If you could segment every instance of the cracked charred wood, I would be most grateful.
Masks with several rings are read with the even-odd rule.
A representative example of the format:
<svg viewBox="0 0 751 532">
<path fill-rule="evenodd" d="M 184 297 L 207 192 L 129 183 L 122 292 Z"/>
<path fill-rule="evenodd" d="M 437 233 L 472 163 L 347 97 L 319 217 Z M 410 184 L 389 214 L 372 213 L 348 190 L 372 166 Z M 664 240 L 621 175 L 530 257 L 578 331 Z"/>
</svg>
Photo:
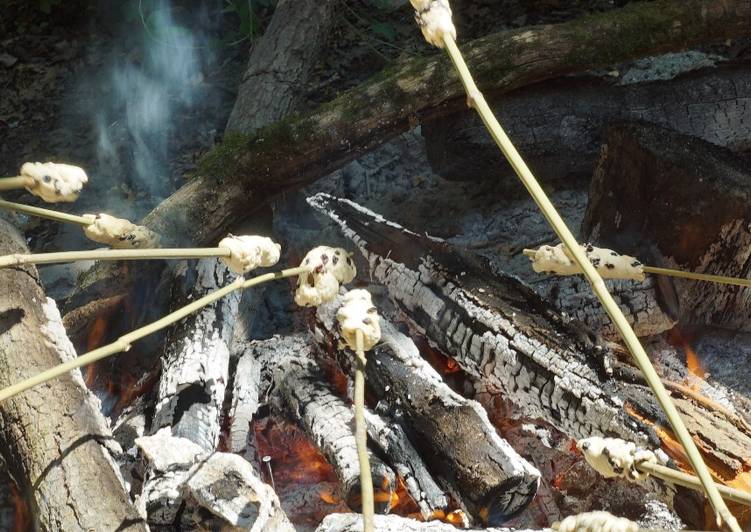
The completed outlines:
<svg viewBox="0 0 751 532">
<path fill-rule="evenodd" d="M 375 528 L 380 532 L 454 532 L 458 529 L 450 524 L 437 521 L 422 522 L 407 518 L 393 515 L 387 516 L 375 516 Z M 330 515 L 325 518 L 315 532 L 359 532 L 363 529 L 362 516 L 358 514 L 344 514 L 340 513 Z M 482 532 L 552 532 L 551 528 L 538 530 L 509 528 L 483 528 Z M 473 530 L 464 529 L 469 532 Z"/>
<path fill-rule="evenodd" d="M 715 145 L 656 126 L 640 123 L 614 125 L 608 129 L 590 188 L 590 200 L 582 226 L 583 234 L 591 240 L 629 254 L 650 253 L 661 265 L 699 272 L 745 278 L 751 276 L 751 229 L 751 195 L 748 191 L 751 183 L 747 160 Z M 708 324 L 743 330 L 750 330 L 748 316 L 751 311 L 751 290 L 747 288 L 663 277 L 662 297 L 671 303 L 682 324 Z"/>
<path fill-rule="evenodd" d="M 644 443 L 652 432 L 624 413 L 623 406 L 631 393 L 647 395 L 643 389 L 620 388 L 614 380 L 607 377 L 606 364 L 607 354 L 601 346 L 592 342 L 594 333 L 582 325 L 572 324 L 528 287 L 512 276 L 488 274 L 489 269 L 480 258 L 436 239 L 422 237 L 350 201 L 319 193 L 307 201 L 336 222 L 346 236 L 356 244 L 370 265 L 371 275 L 386 286 L 392 299 L 414 326 L 442 351 L 452 356 L 459 366 L 477 381 L 477 390 L 502 394 L 522 409 L 527 416 L 541 418 L 575 439 L 591 435 L 610 434 Z"/>
<path fill-rule="evenodd" d="M 262 128 L 253 136 L 231 136 L 207 155 L 200 166 L 200 174 L 156 207 L 141 223 L 162 236 L 165 243 L 177 244 L 212 245 L 239 221 L 280 193 L 304 186 L 413 127 L 416 121 L 447 114 L 466 106 L 465 91 L 445 56 L 407 60 L 304 116 L 294 116 Z M 621 8 L 559 24 L 496 33 L 462 45 L 463 54 L 480 87 L 487 92 L 503 93 L 536 82 L 673 49 L 684 49 L 693 44 L 747 35 L 751 24 L 751 2 L 747 0 L 662 0 L 658 2 L 632 2 Z M 128 291 L 142 276 L 142 269 L 125 271 L 116 264 L 100 263 L 80 278 L 80 290 L 69 299 L 67 311 L 92 300 Z"/>
<path fill-rule="evenodd" d="M 399 412 L 402 424 L 426 462 L 431 472 L 446 483 L 454 496 L 465 506 L 470 515 L 488 525 L 500 524 L 524 509 L 534 497 L 540 478 L 539 472 L 500 437 L 490 422 L 484 409 L 475 401 L 466 399 L 451 389 L 440 376 L 421 356 L 417 348 L 410 338 L 401 333 L 387 320 L 381 319 L 381 342 L 368 353 L 368 363 L 366 367 L 366 384 L 378 401 L 387 405 L 387 409 Z M 327 344 L 327 351 L 334 353 L 344 370 L 352 373 L 353 352 L 335 349 L 340 340 L 336 331 L 336 303 L 320 306 L 317 314 L 320 336 Z"/>
<path fill-rule="evenodd" d="M 746 150 L 751 142 L 751 73 L 745 65 L 729 65 L 686 74 L 672 80 L 613 86 L 612 80 L 591 77 L 565 78 L 529 87 L 505 95 L 493 105 L 494 111 L 519 150 L 523 153 L 539 179 L 546 181 L 558 180 L 569 176 L 590 178 L 599 155 L 603 131 L 607 125 L 617 121 L 640 120 L 672 129 L 733 150 Z M 444 178 L 460 181 L 494 179 L 517 180 L 513 170 L 501 157 L 495 144 L 475 112 L 464 110 L 447 117 L 425 122 L 421 128 L 432 169 Z"/>
<path fill-rule="evenodd" d="M 229 413 L 230 423 L 230 451 L 241 454 L 250 459 L 254 458 L 255 452 L 251 434 L 250 425 L 260 406 L 259 398 L 262 388 L 262 376 L 263 362 L 255 357 L 253 350 L 243 350 L 239 355 L 233 377 L 232 395 Z"/>
<path fill-rule="evenodd" d="M 326 382 L 325 377 L 313 357 L 312 349 L 301 336 L 276 336 L 269 340 L 254 342 L 253 347 L 260 358 L 272 353 L 279 362 L 274 369 L 273 382 L 288 414 L 300 425 L 334 468 L 341 485 L 341 497 L 353 511 L 361 508 L 361 488 L 359 472 L 359 463 L 354 432 L 354 414 L 351 407 L 333 393 Z M 376 513 L 386 513 L 390 510 L 396 485 L 396 477 L 392 469 L 376 456 L 370 453 L 370 460 L 375 498 Z"/>
<path fill-rule="evenodd" d="M 131 503 L 109 452 L 119 449 L 102 414 L 100 402 L 86 388 L 79 369 L 69 374 L 29 390 L 0 404 L 0 448 L 5 461 L 23 493 L 31 502 L 35 526 L 43 530 L 148 530 Z M 18 267 L 0 271 L 0 372 L 0 386 L 5 387 L 75 357 L 76 353 L 65 332 L 59 312 L 53 300 L 46 298 L 34 267 Z M 0 254 L 28 253 L 23 237 L 8 223 L 0 218 Z"/>
<path fill-rule="evenodd" d="M 681 466 L 687 463 L 661 409 L 636 368 L 617 359 L 631 359 L 622 349 L 616 349 L 611 359 L 612 376 L 603 370 L 602 353 L 592 349 L 579 327 L 574 327 L 518 280 L 501 275 L 489 276 L 487 268 L 472 255 L 449 246 L 442 241 L 418 235 L 378 216 L 351 201 L 320 194 L 308 199 L 311 204 L 339 224 L 344 234 L 355 242 L 369 263 L 372 276 L 386 286 L 392 298 L 412 325 L 440 349 L 451 356 L 475 380 L 478 393 L 500 394 L 520 408 L 526 417 L 539 418 L 571 437 L 579 438 L 585 435 L 612 435 L 653 447 L 659 445 Z M 749 427 L 685 390 L 673 388 L 671 392 L 689 430 L 707 461 L 716 465 L 718 476 L 728 482 L 748 482 L 740 463 L 748 463 L 750 445 L 741 443 L 743 450 L 727 441 L 751 442 Z M 656 482 L 653 489 L 693 524 L 699 522 L 695 495 L 679 488 L 676 492 Z"/>
<path fill-rule="evenodd" d="M 609 340 L 617 341 L 620 337 L 617 331 L 596 297 L 592 292 L 586 279 L 581 276 L 573 276 L 563 277 L 551 276 L 534 285 L 535 291 L 570 318 L 585 324 L 591 329 Z M 654 335 L 671 329 L 676 323 L 677 316 L 672 315 L 671 307 L 661 303 L 658 280 L 650 276 L 643 282 L 635 282 L 627 280 L 604 280 L 629 323 L 639 337 Z"/>
<path fill-rule="evenodd" d="M 449 505 L 448 497 L 437 484 L 426 467 L 419 453 L 413 446 L 401 425 L 388 421 L 376 413 L 366 409 L 365 414 L 368 436 L 379 447 L 389 463 L 401 477 L 409 493 L 417 504 L 424 519 L 429 519 L 441 512 L 446 512 Z"/>
<path fill-rule="evenodd" d="M 188 439 L 171 436 L 166 428 L 151 436 L 136 439 L 144 479 L 143 490 L 138 500 L 143 512 L 148 514 L 149 522 L 157 526 L 170 526 L 193 530 L 256 530 L 260 532 L 293 532 L 294 529 L 281 508 L 279 501 L 271 486 L 263 483 L 251 464 L 235 454 L 207 451 Z"/>
<path fill-rule="evenodd" d="M 207 451 L 216 450 L 221 429 L 220 421 L 228 378 L 230 353 L 229 345 L 232 335 L 240 297 L 240 293 L 236 291 L 180 321 L 168 334 L 154 417 L 151 429 L 152 434 L 163 427 L 170 427 L 173 435 L 191 440 Z M 177 283 L 183 287 L 173 299 L 173 305 L 175 309 L 203 296 L 231 282 L 234 277 L 221 261 L 213 258 L 185 264 L 178 269 Z"/>
<path fill-rule="evenodd" d="M 261 127 L 280 120 L 295 108 L 302 95 L 302 87 L 305 83 L 329 32 L 333 18 L 333 13 L 336 2 L 332 0 L 282 0 L 276 4 L 272 18 L 262 37 L 253 43 L 247 68 L 243 76 L 236 100 L 225 131 L 251 134 Z"/>
</svg>

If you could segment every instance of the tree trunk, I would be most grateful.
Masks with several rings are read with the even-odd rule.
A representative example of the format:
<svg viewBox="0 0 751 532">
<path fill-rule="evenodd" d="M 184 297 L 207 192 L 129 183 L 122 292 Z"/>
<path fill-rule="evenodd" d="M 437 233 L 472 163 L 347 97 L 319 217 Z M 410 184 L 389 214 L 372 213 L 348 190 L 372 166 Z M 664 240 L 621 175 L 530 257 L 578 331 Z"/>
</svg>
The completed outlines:
<svg viewBox="0 0 751 532">
<path fill-rule="evenodd" d="M 314 65 L 331 27 L 334 0 L 282 0 L 277 3 L 271 22 L 259 42 L 252 47 L 247 67 L 226 129 L 226 133 L 235 132 L 249 134 L 266 125 L 277 121 L 286 116 L 296 105 L 300 98 L 300 93 Z"/>
<path fill-rule="evenodd" d="M 131 503 L 105 445 L 112 444 L 110 430 L 100 411 L 99 401 L 86 389 L 79 370 L 70 374 L 29 390 L 0 404 L 0 448 L 13 475 L 34 502 L 33 515 L 37 517 L 41 528 L 48 531 L 129 530 L 148 530 Z M 72 345 L 67 337 L 55 302 L 46 298 L 34 267 L 18 267 L 0 270 L 0 369 L 0 386 L 5 387 L 76 356 Z M 0 219 L 0 254 L 28 253 L 23 238 L 10 224 Z"/>
<path fill-rule="evenodd" d="M 255 136 L 231 136 L 202 160 L 199 176 L 168 197 L 141 222 L 164 237 L 164 243 L 212 244 L 233 226 L 282 192 L 304 186 L 414 126 L 420 120 L 453 112 L 465 105 L 464 89 L 446 58 L 439 56 L 409 60 L 340 95 L 337 99 L 302 117 L 292 117 L 259 130 Z M 745 35 L 751 26 L 751 0 L 664 0 L 653 2 L 629 3 L 626 7 L 564 23 L 498 33 L 461 46 L 480 87 L 489 92 L 502 93 L 531 83 L 663 51 L 685 48 L 693 44 Z M 81 278 L 81 291 L 68 302 L 71 309 L 92 299 L 125 292 L 137 276 L 120 273 L 116 265 L 98 265 Z"/>
</svg>

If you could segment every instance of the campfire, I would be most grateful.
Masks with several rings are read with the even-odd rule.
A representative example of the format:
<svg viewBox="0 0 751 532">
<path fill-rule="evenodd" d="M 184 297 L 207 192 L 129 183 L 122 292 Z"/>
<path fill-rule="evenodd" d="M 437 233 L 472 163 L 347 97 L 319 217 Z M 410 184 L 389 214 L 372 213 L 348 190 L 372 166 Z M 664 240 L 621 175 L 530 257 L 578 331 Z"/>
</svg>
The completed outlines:
<svg viewBox="0 0 751 532">
<path fill-rule="evenodd" d="M 454 66 L 461 79 L 399 69 L 393 85 L 422 99 L 370 110 L 346 108 L 350 125 L 343 128 L 336 108 L 261 129 L 246 139 L 229 137 L 205 158 L 201 173 L 136 223 L 111 212 L 72 213 L 97 177 L 72 164 L 28 163 L 0 182 L 0 209 L 11 214 L 0 223 L 0 354 L 0 445 L 12 486 L 8 498 L 15 529 L 350 531 L 556 530 L 560 531 L 717 529 L 751 527 L 751 389 L 747 384 L 751 225 L 745 161 L 734 152 L 662 124 L 598 115 L 599 154 L 575 163 L 592 178 L 552 190 L 542 187 L 499 123 L 470 74 L 488 83 L 488 71 L 478 66 L 485 44 L 461 51 L 448 0 L 410 1 L 425 41 L 446 51 L 452 63 L 431 59 L 419 72 L 440 72 Z M 532 199 L 489 185 L 443 178 L 430 172 L 446 163 L 442 144 L 456 141 L 436 121 L 466 125 L 470 110 L 477 112 Z M 17 226 L 28 216 L 83 230 L 78 237 L 108 248 L 32 253 Z M 47 296 L 36 267 L 72 268 L 89 260 L 71 291 L 57 301 Z M 509 36 L 516 46 L 533 47 L 548 34 L 531 30 Z M 567 73 L 567 65 L 510 81 L 513 86 Z M 529 166 L 562 169 L 565 161 L 533 153 Z M 412 129 L 420 119 L 425 130 L 390 139 L 383 128 Z M 609 19 L 610 13 L 591 19 L 619 31 L 642 31 Z M 369 89 L 355 88 L 339 101 L 350 107 Z M 259 169 L 255 181 L 231 176 L 248 172 L 248 156 Z M 727 15 L 708 10 L 706 24 L 725 25 Z M 638 9 L 665 9 L 666 1 L 640 4 Z M 274 203 L 270 220 L 259 213 L 264 203 Z M 737 29 L 708 31 L 707 41 Z M 293 151 L 279 156 L 275 150 L 286 142 Z M 577 25 L 558 27 L 562 39 Z"/>
</svg>

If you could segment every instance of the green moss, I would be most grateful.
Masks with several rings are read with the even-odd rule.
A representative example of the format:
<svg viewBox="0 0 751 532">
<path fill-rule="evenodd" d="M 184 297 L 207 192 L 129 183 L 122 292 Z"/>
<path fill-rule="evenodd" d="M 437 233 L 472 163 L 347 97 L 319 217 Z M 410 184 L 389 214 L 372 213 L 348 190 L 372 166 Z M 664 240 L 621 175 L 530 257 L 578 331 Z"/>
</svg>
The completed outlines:
<svg viewBox="0 0 751 532">
<path fill-rule="evenodd" d="M 240 161 L 238 155 L 248 150 L 255 137 L 239 133 L 233 132 L 226 135 L 221 143 L 216 146 L 201 158 L 197 165 L 197 170 L 201 175 L 223 179 L 231 178 L 239 171 Z"/>
</svg>

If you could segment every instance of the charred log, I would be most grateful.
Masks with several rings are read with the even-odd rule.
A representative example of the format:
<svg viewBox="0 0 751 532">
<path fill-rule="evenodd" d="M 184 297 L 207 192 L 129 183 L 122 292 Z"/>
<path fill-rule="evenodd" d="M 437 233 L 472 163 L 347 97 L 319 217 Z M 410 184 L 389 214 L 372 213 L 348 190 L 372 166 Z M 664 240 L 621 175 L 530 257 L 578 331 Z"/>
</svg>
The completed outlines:
<svg viewBox="0 0 751 532">
<path fill-rule="evenodd" d="M 168 334 L 154 418 L 151 433 L 163 427 L 170 427 L 173 435 L 191 440 L 207 451 L 215 450 L 219 441 L 221 412 L 228 380 L 230 351 L 229 347 L 241 293 L 235 292 L 182 320 Z M 185 291 L 173 299 L 175 309 L 220 288 L 231 281 L 232 275 L 223 263 L 215 259 L 204 259 L 194 263 L 187 263 L 179 281 Z"/>
<path fill-rule="evenodd" d="M 66 376 L 29 390 L 0 404 L 0 448 L 13 475 L 33 504 L 32 514 L 39 519 L 38 526 L 44 530 L 147 530 L 146 526 L 131 504 L 108 449 L 116 451 L 120 448 L 113 440 L 109 427 L 101 413 L 99 401 L 87 390 L 80 373 L 77 369 Z M 34 267 L 20 267 L 0 271 L 0 285 L 4 288 L 0 294 L 0 386 L 5 387 L 76 356 L 75 351 L 65 332 L 60 315 L 54 302 L 46 298 Z M 23 238 L 10 224 L 0 219 L 0 254 L 28 253 Z"/>
<path fill-rule="evenodd" d="M 366 382 L 376 399 L 392 410 L 398 410 L 403 418 L 403 425 L 433 473 L 446 482 L 457 499 L 465 505 L 471 515 L 490 525 L 502 523 L 525 508 L 535 495 L 540 475 L 536 468 L 523 459 L 507 442 L 499 437 L 479 403 L 464 398 L 449 388 L 434 369 L 423 359 L 412 340 L 397 331 L 391 323 L 381 319 L 381 343 L 368 353 L 368 363 L 366 367 Z M 336 353 L 341 365 L 350 371 L 349 365 L 354 359 L 353 353 L 335 349 L 338 342 L 335 330 L 336 304 L 319 306 L 318 316 L 324 339 L 329 338 L 329 349 Z"/>
<path fill-rule="evenodd" d="M 371 275 L 386 285 L 392 298 L 410 322 L 441 350 L 450 355 L 475 381 L 478 392 L 501 394 L 521 409 L 526 416 L 540 418 L 573 438 L 596 434 L 613 435 L 652 446 L 658 442 L 678 463 L 685 463 L 661 410 L 635 368 L 616 360 L 619 352 L 613 351 L 613 374 L 603 371 L 602 357 L 607 354 L 588 348 L 580 333 L 535 294 L 515 279 L 502 276 L 490 277 L 475 257 L 433 239 L 422 237 L 380 217 L 351 202 L 320 194 L 308 201 L 337 222 L 345 234 L 357 244 L 371 266 Z M 735 445 L 727 456 L 727 441 L 750 442 L 751 432 L 747 425 L 680 389 L 674 388 L 673 392 L 688 428 L 709 463 L 725 465 L 716 469 L 721 479 L 732 479 L 744 474 L 741 463 L 751 459 L 751 446 L 746 445 L 742 452 Z"/>
<path fill-rule="evenodd" d="M 252 529 L 266 532 L 294 530 L 280 506 L 279 501 L 271 487 L 261 481 L 260 477 L 250 464 L 239 456 L 226 453 L 208 452 L 188 439 L 169 436 L 169 429 L 162 429 L 157 434 L 137 439 L 144 482 L 139 502 L 144 512 L 148 511 L 149 521 L 155 525 L 211 530 L 220 529 Z"/>
<path fill-rule="evenodd" d="M 270 351 L 279 363 L 274 369 L 273 379 L 278 393 L 288 412 L 300 425 L 333 466 L 341 483 L 342 498 L 350 508 L 357 510 L 361 507 L 361 487 L 359 473 L 359 464 L 354 433 L 354 415 L 351 407 L 333 393 L 325 381 L 325 377 L 313 358 L 312 348 L 299 336 L 275 337 L 266 341 L 253 343 L 256 352 Z M 397 488 L 395 473 L 379 458 L 371 453 L 370 458 L 377 513 L 386 513 L 391 509 L 393 491 Z"/>
<path fill-rule="evenodd" d="M 697 139 L 648 124 L 623 124 L 608 128 L 590 191 L 590 201 L 583 224 L 583 234 L 592 240 L 630 254 L 645 254 L 644 261 L 651 259 L 670 266 L 699 272 L 745 278 L 751 276 L 751 263 L 748 259 L 751 252 L 751 196 L 748 192 L 751 182 L 747 161 L 726 150 Z M 682 323 L 707 324 L 749 330 L 748 314 L 751 310 L 751 289 L 678 279 L 667 281 L 662 297 L 676 300 L 678 314 Z"/>
<path fill-rule="evenodd" d="M 410 60 L 351 90 L 312 113 L 267 126 L 251 137 L 232 136 L 208 155 L 201 166 L 201 174 L 155 208 L 141 223 L 163 236 L 165 242 L 212 244 L 236 223 L 280 193 L 311 182 L 412 127 L 417 120 L 444 115 L 465 106 L 465 91 L 444 57 Z M 747 34 L 751 21 L 751 3 L 747 0 L 663 0 L 659 2 L 634 2 L 622 8 L 556 25 L 498 33 L 461 46 L 480 88 L 498 93 L 581 70 L 704 42 Z M 117 265 L 100 264 L 83 276 L 81 290 L 70 300 L 69 310 L 95 298 L 126 292 L 141 272 L 121 272 Z"/>
<path fill-rule="evenodd" d="M 261 384 L 263 363 L 255 357 L 253 349 L 240 353 L 233 377 L 232 397 L 229 415 L 231 421 L 230 430 L 230 451 L 250 457 L 254 454 L 250 431 L 250 424 L 257 412 L 260 405 L 259 396 L 262 390 Z"/>
<path fill-rule="evenodd" d="M 662 126 L 734 150 L 747 150 L 751 145 L 751 107 L 748 103 L 751 93 L 751 73 L 742 65 L 732 65 L 686 74 L 674 80 L 626 85 L 613 85 L 613 81 L 591 77 L 555 80 L 504 95 L 492 108 L 539 179 L 549 181 L 570 177 L 590 177 L 598 158 L 604 128 L 613 122 L 627 120 L 640 120 Z M 445 178 L 455 180 L 505 179 L 510 183 L 517 179 L 475 112 L 462 111 L 453 115 L 425 122 L 422 127 L 429 161 L 434 171 Z"/>
<path fill-rule="evenodd" d="M 423 518 L 428 519 L 447 510 L 449 503 L 447 496 L 434 480 L 424 463 L 419 453 L 414 447 L 401 425 L 386 420 L 378 414 L 366 409 L 365 414 L 368 436 L 380 449 L 394 469 L 402 478 L 410 494 L 420 509 Z"/>
</svg>

